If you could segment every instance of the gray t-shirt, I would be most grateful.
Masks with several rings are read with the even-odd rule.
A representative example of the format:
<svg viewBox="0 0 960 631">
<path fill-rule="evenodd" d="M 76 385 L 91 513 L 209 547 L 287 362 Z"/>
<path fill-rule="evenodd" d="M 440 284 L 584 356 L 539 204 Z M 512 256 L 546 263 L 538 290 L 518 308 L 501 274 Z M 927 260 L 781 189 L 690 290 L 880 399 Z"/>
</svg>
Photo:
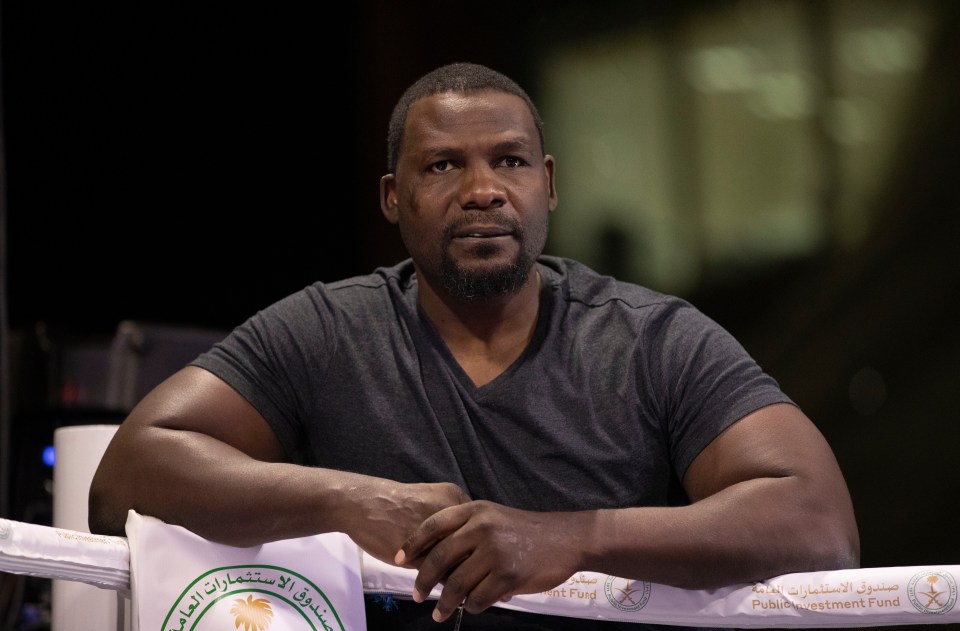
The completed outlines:
<svg viewBox="0 0 960 631">
<path fill-rule="evenodd" d="M 417 305 L 417 278 L 410 260 L 374 273 L 327 284 L 317 282 L 260 311 L 194 362 L 225 380 L 261 412 L 294 462 L 373 475 L 406 482 L 448 481 L 461 485 L 473 497 L 531 510 L 568 510 L 686 503 L 679 481 L 694 458 L 724 429 L 753 410 L 789 399 L 731 335 L 684 300 L 603 276 L 572 260 L 545 256 L 537 260 L 542 282 L 539 319 L 530 345 L 502 375 L 478 388 L 463 371 Z"/>
<path fill-rule="evenodd" d="M 530 345 L 512 365 L 492 382 L 476 388 L 417 306 L 417 279 L 410 261 L 363 276 L 327 284 L 317 282 L 259 312 L 194 362 L 225 380 L 261 412 L 294 462 L 370 474 L 407 482 L 449 481 L 462 485 L 472 496 L 537 511 L 670 504 L 670 489 L 701 450 L 729 425 L 758 408 L 789 399 L 724 329 L 683 300 L 603 276 L 572 260 L 544 256 L 538 261 L 542 282 L 540 317 Z"/>
</svg>

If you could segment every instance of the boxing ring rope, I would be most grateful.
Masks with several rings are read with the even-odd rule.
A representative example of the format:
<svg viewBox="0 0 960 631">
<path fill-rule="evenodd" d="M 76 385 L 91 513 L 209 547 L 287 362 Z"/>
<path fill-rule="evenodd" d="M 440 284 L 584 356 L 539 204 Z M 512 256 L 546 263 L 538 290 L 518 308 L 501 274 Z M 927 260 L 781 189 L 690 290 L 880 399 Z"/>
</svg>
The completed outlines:
<svg viewBox="0 0 960 631">
<path fill-rule="evenodd" d="M 759 582 L 712 590 L 687 590 L 582 571 L 557 588 L 538 594 L 518 596 L 497 606 L 544 614 L 685 626 L 817 628 L 939 624 L 960 623 L 956 579 L 960 574 L 960 565 L 870 568 L 790 574 Z M 0 571 L 45 578 L 80 582 L 116 592 L 123 597 L 131 597 L 130 550 L 127 538 L 94 535 L 78 531 L 0 519 Z M 416 573 L 381 562 L 359 550 L 364 593 L 409 598 Z"/>
<path fill-rule="evenodd" d="M 755 583 L 704 591 L 687 590 L 588 572 L 579 573 L 548 592 L 517 596 L 498 607 L 545 614 L 594 619 L 700 627 L 769 628 L 827 628 L 960 623 L 956 581 L 960 574 L 960 565 L 873 568 L 790 574 Z M 88 487 L 101 456 L 116 430 L 117 425 L 88 425 L 57 428 L 54 435 L 55 446 L 53 527 L 0 519 L 0 572 L 53 579 L 51 631 L 70 631 L 93 628 L 138 631 L 136 581 L 144 556 L 138 553 L 138 529 L 130 530 L 130 523 L 150 523 L 151 517 L 127 522 L 127 537 L 108 537 L 86 533 Z M 343 568 L 357 566 L 364 595 L 408 599 L 412 592 L 416 572 L 380 562 L 350 543 L 351 550 Z M 175 537 L 162 544 L 163 550 L 183 551 L 195 541 Z M 429 597 L 440 597 L 438 588 Z"/>
</svg>

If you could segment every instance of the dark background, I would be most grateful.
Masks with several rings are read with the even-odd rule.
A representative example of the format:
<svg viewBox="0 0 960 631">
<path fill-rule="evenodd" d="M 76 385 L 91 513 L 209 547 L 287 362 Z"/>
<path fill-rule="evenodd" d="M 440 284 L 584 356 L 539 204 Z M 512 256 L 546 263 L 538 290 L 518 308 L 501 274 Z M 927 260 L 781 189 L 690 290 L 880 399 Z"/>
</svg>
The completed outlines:
<svg viewBox="0 0 960 631">
<path fill-rule="evenodd" d="M 10 424 L 10 517 L 41 522 L 50 516 L 37 506 L 45 473 L 24 473 L 23 465 L 58 423 L 105 419 L 103 412 L 59 409 L 42 345 L 110 339 L 121 319 L 225 330 L 271 302 L 315 280 L 335 280 L 404 258 L 398 236 L 378 211 L 378 181 L 385 168 L 385 132 L 390 109 L 404 86 L 442 62 L 465 60 L 486 63 L 528 84 L 539 49 L 553 39 L 617 31 L 618 25 L 641 19 L 664 28 L 692 13 L 729 2 L 517 2 L 478 7 L 453 3 L 367 2 L 292 7 L 238 3 L 49 3 L 5 0 L 2 6 L 2 86 L 6 257 L 5 264 L 7 375 L 3 380 Z M 911 129 L 878 202 L 876 230 L 865 246 L 850 254 L 827 250 L 793 264 L 709 280 L 686 296 L 732 331 L 817 423 L 831 442 L 848 479 L 861 526 L 864 567 L 960 563 L 955 512 L 960 398 L 958 312 L 958 160 L 958 3 L 932 2 L 942 17 L 924 81 L 911 110 Z M 884 405 L 868 416 L 850 408 L 849 375 L 869 364 L 885 377 Z"/>
<path fill-rule="evenodd" d="M 40 3 L 4 0 L 4 93 L 8 194 L 10 325 L 19 328 L 39 320 L 109 333 L 121 317 L 229 327 L 267 303 L 314 280 L 329 280 L 394 262 L 405 256 L 396 234 L 379 213 L 378 181 L 385 169 L 385 135 L 390 109 L 404 87 L 431 68 L 449 61 L 470 60 L 493 66 L 524 82 L 531 74 L 539 45 L 574 34 L 580 37 L 640 19 L 668 21 L 707 3 L 687 2 L 682 10 L 666 2 L 521 2 L 490 8 L 368 1 L 321 8 L 204 2 L 165 5 Z"/>
</svg>

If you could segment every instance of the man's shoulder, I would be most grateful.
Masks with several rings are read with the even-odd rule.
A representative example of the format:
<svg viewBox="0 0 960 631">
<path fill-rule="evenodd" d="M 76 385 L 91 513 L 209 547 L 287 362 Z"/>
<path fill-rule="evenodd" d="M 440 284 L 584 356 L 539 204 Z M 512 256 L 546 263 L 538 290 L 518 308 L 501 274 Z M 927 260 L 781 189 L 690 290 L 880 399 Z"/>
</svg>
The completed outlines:
<svg viewBox="0 0 960 631">
<path fill-rule="evenodd" d="M 401 304 L 411 303 L 410 295 L 415 295 L 416 281 L 412 263 L 405 261 L 392 266 L 377 268 L 371 273 L 352 276 L 331 281 L 319 280 L 277 301 L 264 311 L 269 315 L 286 318 L 345 317 L 373 317 L 387 310 L 396 309 Z"/>
<path fill-rule="evenodd" d="M 402 289 L 407 287 L 416 282 L 414 266 L 409 258 L 394 265 L 375 268 L 373 272 L 349 277 L 329 282 L 315 282 L 312 287 L 331 292 L 372 289 L 376 290 L 386 288 L 391 285 Z"/>
<path fill-rule="evenodd" d="M 689 305 L 686 301 L 676 296 L 666 294 L 639 284 L 621 280 L 609 275 L 602 274 L 583 263 L 569 258 L 543 255 L 537 260 L 546 283 L 566 302 L 580 304 L 590 307 L 614 306 L 629 309 L 645 310 L 659 308 L 673 308 Z"/>
<path fill-rule="evenodd" d="M 376 305 L 383 305 L 401 300 L 411 291 L 416 292 L 416 278 L 412 262 L 407 260 L 391 266 L 377 268 L 371 273 L 357 275 L 330 281 L 317 281 L 290 296 L 294 302 L 305 302 L 309 304 L 323 303 L 329 308 L 349 308 Z"/>
</svg>

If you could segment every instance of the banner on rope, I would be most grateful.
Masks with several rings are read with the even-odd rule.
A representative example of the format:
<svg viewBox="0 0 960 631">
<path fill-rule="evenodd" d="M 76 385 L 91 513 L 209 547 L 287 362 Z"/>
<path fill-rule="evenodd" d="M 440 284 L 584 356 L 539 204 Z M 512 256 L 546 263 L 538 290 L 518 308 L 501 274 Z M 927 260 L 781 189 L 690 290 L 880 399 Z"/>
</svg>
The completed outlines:
<svg viewBox="0 0 960 631">
<path fill-rule="evenodd" d="M 332 533 L 272 542 L 247 548 L 232 547 L 208 541 L 185 529 L 130 511 L 126 525 L 130 551 L 130 569 L 133 610 L 133 631 L 204 631 L 241 628 L 247 631 L 347 631 L 366 629 L 360 570 L 360 549 L 344 534 Z"/>
<path fill-rule="evenodd" d="M 829 628 L 960 623 L 960 610 L 957 606 L 957 581 L 960 576 L 960 566 L 914 566 L 788 574 L 751 584 L 736 585 L 714 590 L 689 590 L 591 572 L 580 572 L 554 588 L 542 593 L 517 596 L 497 606 L 536 613 L 605 620 L 700 627 L 732 627 Z M 390 565 L 363 554 L 363 586 L 366 593 L 384 593 L 409 597 L 414 586 L 415 572 Z M 441 590 L 435 589 L 430 596 L 438 599 Z"/>
<path fill-rule="evenodd" d="M 360 551 L 347 536 L 337 533 L 317 536 L 249 548 L 235 548 L 209 542 L 179 527 L 131 512 L 127 538 L 107 537 L 0 519 L 0 571 L 85 582 L 133 596 L 133 604 L 142 624 L 133 631 L 202 631 L 214 621 L 247 631 L 277 631 L 281 629 L 365 629 L 362 593 L 410 598 L 417 573 L 384 563 Z M 519 596 L 496 606 L 552 615 L 673 625 L 748 628 L 831 628 L 960 623 L 957 584 L 960 577 L 959 565 L 868 568 L 789 574 L 754 583 L 713 590 L 690 590 L 582 571 L 549 591 Z"/>
</svg>

